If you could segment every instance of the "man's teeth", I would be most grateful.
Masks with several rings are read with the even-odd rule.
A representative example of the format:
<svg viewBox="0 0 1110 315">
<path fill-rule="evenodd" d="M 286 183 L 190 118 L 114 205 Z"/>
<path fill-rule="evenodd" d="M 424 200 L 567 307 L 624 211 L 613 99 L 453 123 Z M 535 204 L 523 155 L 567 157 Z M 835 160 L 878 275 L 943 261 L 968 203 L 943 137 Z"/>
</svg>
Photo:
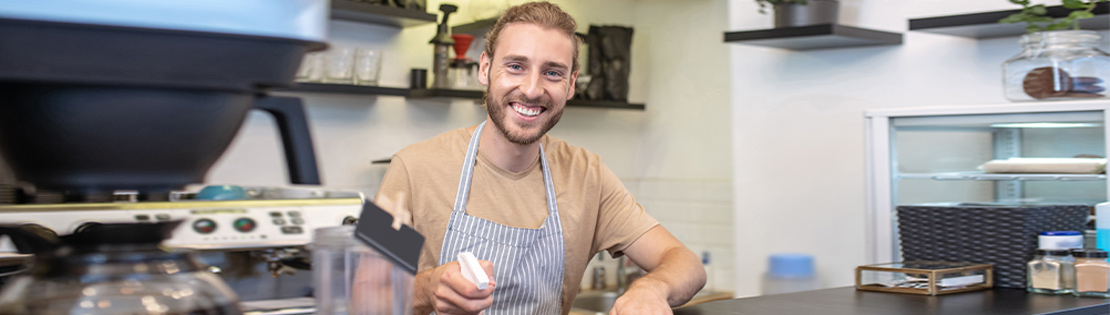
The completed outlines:
<svg viewBox="0 0 1110 315">
<path fill-rule="evenodd" d="M 541 109 L 531 109 L 515 104 L 512 107 L 516 112 L 521 114 L 525 116 L 532 117 L 537 115 L 542 111 L 542 107 Z"/>
</svg>

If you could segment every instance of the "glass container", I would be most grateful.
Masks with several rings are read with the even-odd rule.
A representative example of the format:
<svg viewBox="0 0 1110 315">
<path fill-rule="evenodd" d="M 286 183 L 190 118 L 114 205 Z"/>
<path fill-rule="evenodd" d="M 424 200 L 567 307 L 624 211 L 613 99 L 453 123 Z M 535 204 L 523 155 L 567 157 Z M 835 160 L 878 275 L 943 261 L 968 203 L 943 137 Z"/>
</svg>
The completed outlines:
<svg viewBox="0 0 1110 315">
<path fill-rule="evenodd" d="M 1098 49 L 1099 35 L 1092 31 L 1067 30 L 1039 32 L 1025 35 L 1021 38 L 1022 52 L 1005 62 L 1003 83 L 1006 98 L 1012 101 L 1026 101 L 1107 98 L 1106 85 L 1110 77 L 1110 55 Z"/>
<path fill-rule="evenodd" d="M 938 295 L 986 289 L 993 287 L 993 266 L 986 264 L 980 264 L 957 262 L 925 261 L 908 261 L 902 262 L 860 266 L 856 268 L 856 290 L 892 292 L 928 295 Z"/>
<path fill-rule="evenodd" d="M 1107 261 L 1108 255 L 1107 251 L 1088 249 L 1086 250 L 1078 250 L 1071 252 L 1075 259 L 1076 279 L 1076 288 L 1073 295 L 1080 296 L 1089 296 L 1106 298 L 1110 298 L 1110 262 Z"/>
<path fill-rule="evenodd" d="M 413 275 L 396 265 L 376 251 L 360 243 L 353 237 L 355 226 L 349 225 L 316 229 L 312 246 L 316 305 L 318 315 L 377 314 L 411 315 L 413 307 Z"/>
<path fill-rule="evenodd" d="M 1037 249 L 1034 258 L 1028 262 L 1027 283 L 1027 290 L 1030 292 L 1046 294 L 1068 294 L 1074 292 L 1075 280 L 1075 260 L 1071 255 L 1070 250 L 1044 249 Z"/>
<path fill-rule="evenodd" d="M 199 263 L 192 252 L 166 252 L 158 246 L 181 221 L 151 224 L 104 224 L 92 226 L 81 232 L 62 237 L 58 240 L 29 235 L 24 228 L 2 228 L 3 232 L 14 238 L 37 238 L 34 261 L 30 270 L 9 282 L 0 295 L 0 314 L 164 314 L 221 315 L 242 314 L 235 293 L 217 276 L 207 271 L 207 267 Z"/>
</svg>

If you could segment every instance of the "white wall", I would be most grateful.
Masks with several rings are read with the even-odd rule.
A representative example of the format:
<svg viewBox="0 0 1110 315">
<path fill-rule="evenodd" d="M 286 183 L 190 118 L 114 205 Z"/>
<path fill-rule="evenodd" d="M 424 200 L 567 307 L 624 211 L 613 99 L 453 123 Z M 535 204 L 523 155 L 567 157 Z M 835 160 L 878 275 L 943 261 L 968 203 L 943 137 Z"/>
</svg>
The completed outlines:
<svg viewBox="0 0 1110 315">
<path fill-rule="evenodd" d="M 725 2 L 716 0 L 667 1 L 663 0 L 619 0 L 607 1 L 567 0 L 555 1 L 578 20 L 580 32 L 586 33 L 590 24 L 630 26 L 634 27 L 630 101 L 646 104 L 647 110 L 641 111 L 568 107 L 552 134 L 600 155 L 652 215 L 696 252 L 710 251 L 719 288 L 731 289 L 732 254 L 731 159 L 729 122 L 728 47 L 720 42 L 722 32 L 726 29 Z M 387 158 L 401 148 L 449 130 L 477 124 L 486 116 L 485 110 L 468 100 L 434 99 L 408 100 L 399 97 L 326 94 L 285 94 L 302 97 L 307 105 L 324 187 L 361 190 L 372 197 L 387 166 L 370 164 L 371 160 Z M 271 119 L 260 113 L 253 113 L 231 147 L 209 174 L 208 183 L 227 183 L 247 185 L 287 185 L 279 141 Z M 382 48 L 384 52 L 381 86 L 407 87 L 409 68 L 428 68 L 433 57 L 428 42 L 436 30 L 430 25 L 398 29 L 338 21 L 330 23 L 331 41 Z M 490 15 L 467 10 L 472 4 L 489 10 L 522 1 L 470 1 L 450 1 L 460 5 L 460 13 L 451 17 L 454 25 Z M 430 1 L 429 7 L 436 8 L 440 1 Z M 611 263 L 607 274 L 615 274 Z"/>
<path fill-rule="evenodd" d="M 1003 0 L 842 0 L 841 24 L 905 33 L 903 46 L 791 51 L 730 43 L 732 116 L 736 266 L 744 266 L 735 273 L 738 296 L 759 295 L 759 278 L 766 271 L 768 254 L 779 252 L 801 252 L 815 255 L 817 272 L 825 287 L 853 285 L 853 268 L 865 263 L 865 208 L 864 109 L 945 105 L 1005 103 L 1001 86 L 1001 63 L 1020 52 L 1016 37 L 978 40 L 919 32 L 906 32 L 908 18 L 1011 9 L 1017 7 Z M 760 15 L 753 0 L 729 0 L 729 30 L 765 29 L 773 25 L 769 16 Z"/>
</svg>

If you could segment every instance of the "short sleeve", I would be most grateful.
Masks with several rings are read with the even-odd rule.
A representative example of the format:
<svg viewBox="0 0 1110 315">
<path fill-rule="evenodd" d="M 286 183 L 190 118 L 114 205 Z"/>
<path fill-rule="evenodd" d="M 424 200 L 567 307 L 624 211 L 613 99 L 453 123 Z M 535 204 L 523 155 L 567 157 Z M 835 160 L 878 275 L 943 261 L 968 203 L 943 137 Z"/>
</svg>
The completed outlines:
<svg viewBox="0 0 1110 315">
<path fill-rule="evenodd" d="M 392 199 L 396 199 L 402 192 L 405 197 L 404 204 L 413 206 L 413 193 L 408 170 L 402 159 L 398 156 L 394 155 L 391 160 L 390 165 L 384 176 L 379 189 L 374 199 L 376 201 L 384 196 L 388 196 Z M 418 266 L 418 272 L 438 265 L 433 256 L 428 254 L 429 246 L 434 246 L 433 242 L 425 241 L 419 261 Z M 413 222 L 419 222 L 417 211 L 412 211 L 413 218 Z"/>
<path fill-rule="evenodd" d="M 659 224 L 656 220 L 649 215 L 645 211 L 615 174 L 603 163 L 599 163 L 599 179 L 600 197 L 598 219 L 594 242 L 597 250 L 608 250 L 611 256 L 616 257 L 623 255 L 623 251 L 649 230 Z"/>
</svg>

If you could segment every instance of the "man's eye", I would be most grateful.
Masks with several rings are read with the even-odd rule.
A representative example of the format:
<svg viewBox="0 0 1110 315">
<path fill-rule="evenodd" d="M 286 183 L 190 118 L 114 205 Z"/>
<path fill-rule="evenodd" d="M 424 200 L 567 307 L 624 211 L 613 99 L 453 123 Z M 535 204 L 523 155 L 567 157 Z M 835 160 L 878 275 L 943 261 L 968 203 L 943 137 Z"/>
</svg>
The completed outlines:
<svg viewBox="0 0 1110 315">
<path fill-rule="evenodd" d="M 523 67 L 519 65 L 517 65 L 513 64 L 515 65 L 510 65 L 507 67 L 513 70 L 523 70 Z"/>
<path fill-rule="evenodd" d="M 548 71 L 546 74 L 549 76 L 554 76 L 561 77 L 562 75 L 561 73 L 554 71 Z"/>
</svg>

